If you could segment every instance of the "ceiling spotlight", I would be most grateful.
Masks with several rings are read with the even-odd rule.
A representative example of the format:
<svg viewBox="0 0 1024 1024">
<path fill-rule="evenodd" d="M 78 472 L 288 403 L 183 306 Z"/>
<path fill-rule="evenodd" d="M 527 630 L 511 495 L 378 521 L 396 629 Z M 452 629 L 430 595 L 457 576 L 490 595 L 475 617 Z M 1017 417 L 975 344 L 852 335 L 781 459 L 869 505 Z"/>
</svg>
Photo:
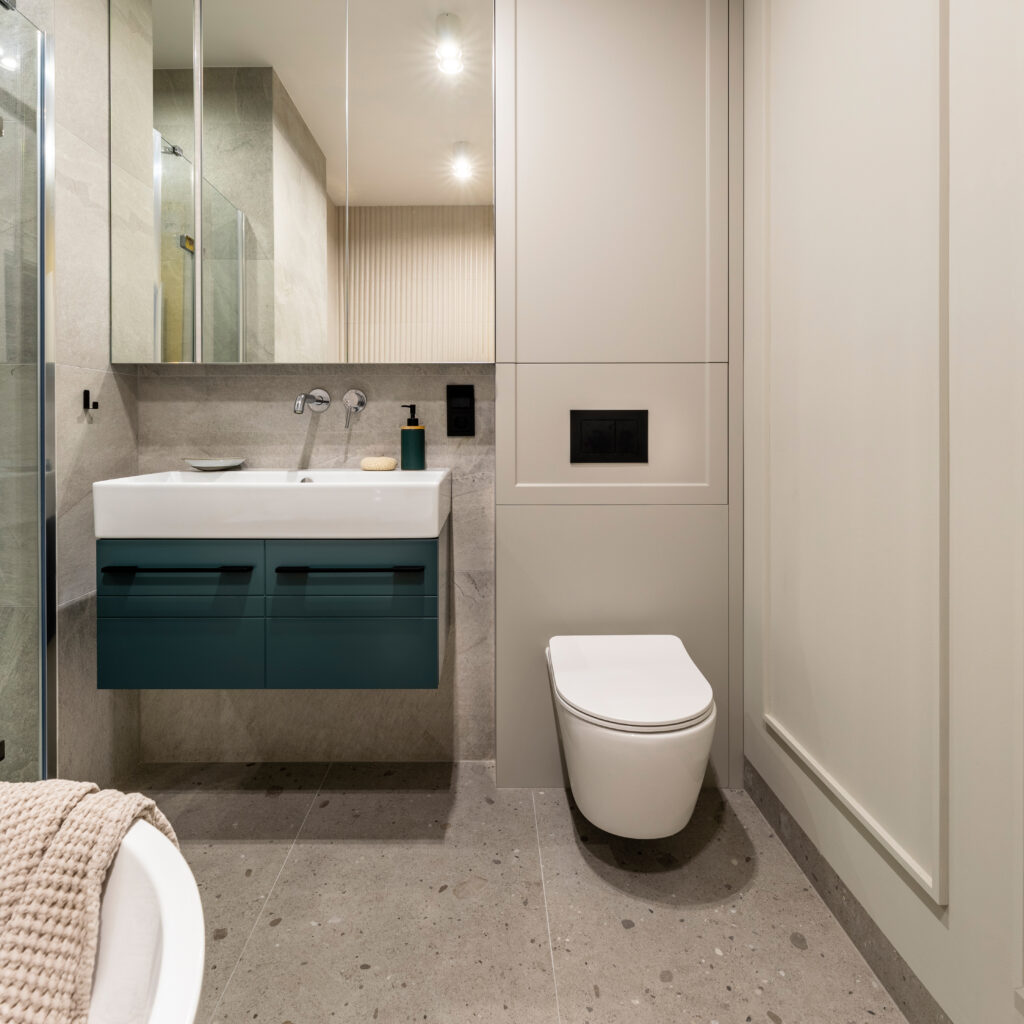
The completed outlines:
<svg viewBox="0 0 1024 1024">
<path fill-rule="evenodd" d="M 464 142 L 457 142 L 453 148 L 452 173 L 455 178 L 461 181 L 467 181 L 473 176 L 473 165 L 469 153 L 468 143 Z"/>
<path fill-rule="evenodd" d="M 13 71 L 17 70 L 19 66 L 18 60 L 13 57 L 8 56 L 6 57 L 0 58 L 0 66 L 8 70 Z"/>
<path fill-rule="evenodd" d="M 442 73 L 453 75 L 462 72 L 464 67 L 462 58 L 461 27 L 459 19 L 455 14 L 443 13 L 438 16 L 436 24 L 437 45 L 435 53 L 438 60 L 438 66 Z"/>
</svg>

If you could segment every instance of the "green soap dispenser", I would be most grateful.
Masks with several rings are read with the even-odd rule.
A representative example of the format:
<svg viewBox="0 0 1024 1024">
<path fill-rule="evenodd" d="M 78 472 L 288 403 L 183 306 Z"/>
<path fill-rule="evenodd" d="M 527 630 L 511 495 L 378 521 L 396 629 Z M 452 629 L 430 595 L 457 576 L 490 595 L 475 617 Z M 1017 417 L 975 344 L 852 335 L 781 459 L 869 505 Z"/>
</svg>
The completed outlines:
<svg viewBox="0 0 1024 1024">
<path fill-rule="evenodd" d="M 416 415 L 416 404 L 402 405 L 411 411 L 406 425 L 401 429 L 401 469 L 406 470 L 422 470 L 426 469 L 425 450 L 425 428 L 420 425 Z"/>
</svg>

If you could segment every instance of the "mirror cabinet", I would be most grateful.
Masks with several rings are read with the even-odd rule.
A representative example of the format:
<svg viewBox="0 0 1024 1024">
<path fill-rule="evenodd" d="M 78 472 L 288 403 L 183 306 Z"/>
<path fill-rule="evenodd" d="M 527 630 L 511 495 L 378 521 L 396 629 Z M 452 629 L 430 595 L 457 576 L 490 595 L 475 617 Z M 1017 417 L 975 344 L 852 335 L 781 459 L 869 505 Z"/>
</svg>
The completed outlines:
<svg viewBox="0 0 1024 1024">
<path fill-rule="evenodd" d="M 285 7 L 275 0 L 110 0 L 112 349 L 114 363 L 364 363 L 489 362 L 494 360 L 494 214 L 493 203 L 492 0 L 294 0 Z"/>
</svg>

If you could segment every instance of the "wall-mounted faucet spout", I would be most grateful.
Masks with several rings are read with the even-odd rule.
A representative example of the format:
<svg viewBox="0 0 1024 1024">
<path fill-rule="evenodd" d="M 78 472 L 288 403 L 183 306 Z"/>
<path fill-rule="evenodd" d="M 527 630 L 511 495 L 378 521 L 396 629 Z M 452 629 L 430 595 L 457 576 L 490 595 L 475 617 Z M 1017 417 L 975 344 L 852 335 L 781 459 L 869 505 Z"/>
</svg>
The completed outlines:
<svg viewBox="0 0 1024 1024">
<path fill-rule="evenodd" d="M 323 388 L 315 388 L 306 393 L 302 393 L 296 398 L 293 409 L 296 414 L 302 414 L 308 405 L 311 412 L 324 412 L 331 404 L 331 397 Z"/>
</svg>

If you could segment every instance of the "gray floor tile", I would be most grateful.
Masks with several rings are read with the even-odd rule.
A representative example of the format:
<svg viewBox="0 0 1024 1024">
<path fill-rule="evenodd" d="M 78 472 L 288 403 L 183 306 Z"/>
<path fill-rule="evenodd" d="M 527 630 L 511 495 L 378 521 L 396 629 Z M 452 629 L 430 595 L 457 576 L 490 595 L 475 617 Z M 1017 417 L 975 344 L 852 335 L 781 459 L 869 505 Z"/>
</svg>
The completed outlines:
<svg viewBox="0 0 1024 1024">
<path fill-rule="evenodd" d="M 489 766 L 464 764 L 457 766 L 361 766 L 332 769 L 214 1018 L 219 1022 L 250 1020 L 292 1021 L 469 1022 L 474 1021 L 555 1022 L 555 1004 L 531 795 L 528 791 L 496 790 Z"/>
<path fill-rule="evenodd" d="M 562 1022 L 574 1024 L 751 1022 L 779 1024 L 901 1022 L 905 1020 L 745 793 L 703 793 L 691 824 L 679 835 L 663 841 L 637 842 L 611 836 L 588 824 L 563 791 L 549 790 L 535 794 L 545 885 Z"/>
<path fill-rule="evenodd" d="M 488 763 L 459 764 L 345 765 L 168 765 L 146 767 L 131 786 L 153 795 L 174 824 L 202 894 L 209 943 L 200 1024 L 363 1022 L 449 1024 L 490 1021 L 524 1024 L 867 1024 L 900 1024 L 904 1019 L 745 793 L 703 793 L 693 820 L 680 836 L 660 842 L 636 842 L 610 836 L 586 823 L 564 791 L 498 790 Z"/>
<path fill-rule="evenodd" d="M 180 841 L 291 840 L 295 838 L 327 770 L 327 763 L 297 764 L 194 764 L 145 766 L 121 788 L 134 788 L 152 797 L 170 821 Z"/>
<path fill-rule="evenodd" d="M 196 878 L 202 902 L 206 928 L 206 964 L 203 990 L 197 1021 L 208 1021 L 282 868 L 285 859 L 325 775 L 327 764 L 279 765 L 224 765 L 154 765 L 142 767 L 123 787 L 144 792 L 155 800 L 175 829 L 183 853 Z"/>
</svg>

